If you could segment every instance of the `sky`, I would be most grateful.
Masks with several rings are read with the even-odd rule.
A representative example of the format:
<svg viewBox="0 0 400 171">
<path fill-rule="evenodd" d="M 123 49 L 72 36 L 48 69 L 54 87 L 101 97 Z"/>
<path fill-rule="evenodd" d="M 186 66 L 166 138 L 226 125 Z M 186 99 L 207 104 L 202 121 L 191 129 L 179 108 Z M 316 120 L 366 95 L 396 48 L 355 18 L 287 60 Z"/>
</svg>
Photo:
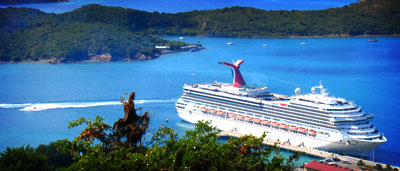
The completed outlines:
<svg viewBox="0 0 400 171">
<path fill-rule="evenodd" d="M 46 12 L 59 13 L 68 12 L 87 4 L 97 4 L 109 6 L 118 6 L 152 12 L 156 11 L 160 12 L 171 13 L 183 12 L 195 10 L 205 10 L 236 6 L 253 7 L 266 10 L 316 10 L 341 7 L 358 1 L 356 0 L 70 0 L 70 2 L 39 4 L 28 4 L 18 5 L 15 7 L 27 7 L 36 8 Z M 7 7 L 6 5 L 1 7 Z"/>
</svg>

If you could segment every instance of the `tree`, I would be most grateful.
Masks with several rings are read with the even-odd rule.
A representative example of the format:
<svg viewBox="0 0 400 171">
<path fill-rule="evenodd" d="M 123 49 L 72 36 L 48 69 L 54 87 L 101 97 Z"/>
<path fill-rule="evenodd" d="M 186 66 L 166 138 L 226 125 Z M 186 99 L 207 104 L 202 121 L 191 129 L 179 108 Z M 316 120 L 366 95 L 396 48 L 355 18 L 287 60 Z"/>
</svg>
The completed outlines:
<svg viewBox="0 0 400 171">
<path fill-rule="evenodd" d="M 0 170 L 33 170 L 38 171 L 47 170 L 51 170 L 49 165 L 47 164 L 47 160 L 46 156 L 35 153 L 33 148 L 28 145 L 29 146 L 24 146 L 17 148 L 13 148 L 7 147 L 6 151 L 1 153 L 0 154 Z"/>
<path fill-rule="evenodd" d="M 384 169 L 383 168 L 382 165 L 378 163 L 377 165 L 376 163 L 376 169 L 380 171 Z"/>
<path fill-rule="evenodd" d="M 389 164 L 387 164 L 385 168 L 386 171 L 392 171 L 393 169 L 391 165 Z"/>
<path fill-rule="evenodd" d="M 279 149 L 275 146 L 266 146 L 262 144 L 265 134 L 261 137 L 256 137 L 248 135 L 240 138 L 231 138 L 225 143 L 218 141 L 219 137 L 217 135 L 220 131 L 215 128 L 210 126 L 208 122 L 200 122 L 196 124 L 195 130 L 186 131 L 184 136 L 180 137 L 170 128 L 163 126 L 155 133 L 150 142 L 143 142 L 143 137 L 146 133 L 149 122 L 148 112 L 146 112 L 141 116 L 137 115 L 133 102 L 135 94 L 133 92 L 126 103 L 123 98 L 125 117 L 120 119 L 111 127 L 103 122 L 101 117 L 97 117 L 93 120 L 80 119 L 70 123 L 70 127 L 84 124 L 88 125 L 82 132 L 80 136 L 76 137 L 73 141 L 63 140 L 57 142 L 60 147 L 71 153 L 75 161 L 68 169 L 115 170 L 293 170 L 294 167 L 293 162 L 299 158 L 300 153 L 295 153 L 287 159 L 279 154 Z"/>
<path fill-rule="evenodd" d="M 66 167 L 72 164 L 73 163 L 72 156 L 68 153 L 63 152 L 62 150 L 58 149 L 56 144 L 55 142 L 51 142 L 47 145 L 40 144 L 35 150 L 35 153 L 46 156 L 47 160 L 47 163 L 53 167 L 51 168 L 55 168 Z"/>
<path fill-rule="evenodd" d="M 360 159 L 357 163 L 357 165 L 361 170 L 364 165 L 365 165 L 363 161 L 361 160 Z"/>
</svg>

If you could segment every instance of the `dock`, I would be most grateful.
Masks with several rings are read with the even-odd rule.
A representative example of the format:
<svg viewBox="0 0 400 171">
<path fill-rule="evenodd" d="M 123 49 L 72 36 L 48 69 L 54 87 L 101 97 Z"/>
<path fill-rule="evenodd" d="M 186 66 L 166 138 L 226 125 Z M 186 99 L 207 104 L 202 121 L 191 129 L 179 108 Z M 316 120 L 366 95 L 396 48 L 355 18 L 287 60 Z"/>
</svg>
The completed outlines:
<svg viewBox="0 0 400 171">
<path fill-rule="evenodd" d="M 277 142 L 270 139 L 266 137 L 267 138 L 264 138 L 263 144 L 269 145 L 271 146 L 275 144 L 276 143 L 279 148 L 281 148 L 285 149 L 289 151 L 297 151 L 302 152 L 309 155 L 326 159 L 329 158 L 337 158 L 341 160 L 342 161 L 347 161 L 351 163 L 349 164 L 345 164 L 342 162 L 340 162 L 334 163 L 340 166 L 349 168 L 350 169 L 359 170 L 357 164 L 361 159 L 365 165 L 375 166 L 377 164 L 381 164 L 385 168 L 386 164 L 376 162 L 359 158 L 351 156 L 346 156 L 330 152 L 312 148 L 296 146 L 281 142 Z M 230 131 L 222 131 L 222 132 L 218 134 L 218 136 L 223 137 L 241 137 L 247 135 L 241 133 Z M 400 169 L 399 167 L 393 166 L 391 167 Z"/>
</svg>

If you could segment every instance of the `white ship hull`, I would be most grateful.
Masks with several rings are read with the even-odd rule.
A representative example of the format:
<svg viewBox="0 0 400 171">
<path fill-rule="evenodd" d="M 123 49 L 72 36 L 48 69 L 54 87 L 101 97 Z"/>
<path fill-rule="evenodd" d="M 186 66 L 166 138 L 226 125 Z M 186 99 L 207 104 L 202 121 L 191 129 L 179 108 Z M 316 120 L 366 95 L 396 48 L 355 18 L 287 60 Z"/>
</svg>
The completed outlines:
<svg viewBox="0 0 400 171">
<path fill-rule="evenodd" d="M 212 126 L 214 126 L 221 130 L 226 131 L 236 131 L 243 134 L 249 134 L 260 137 L 266 131 L 266 137 L 274 141 L 279 141 L 283 143 L 289 143 L 292 145 L 318 149 L 342 154 L 358 156 L 363 156 L 374 149 L 385 141 L 377 142 L 367 142 L 354 139 L 347 136 L 343 136 L 342 132 L 334 133 L 330 133 L 330 137 L 314 137 L 289 131 L 260 124 L 245 122 L 247 121 L 240 121 L 233 118 L 226 118 L 215 115 L 206 114 L 199 111 L 188 109 L 177 109 L 179 117 L 184 120 L 191 123 L 196 123 L 199 121 L 210 121 Z"/>
<path fill-rule="evenodd" d="M 342 98 L 337 98 L 329 95 L 323 85 L 315 86 L 311 88 L 311 93 L 307 94 L 301 94 L 300 87 L 295 89 L 296 96 L 291 97 L 283 95 L 268 92 L 266 87 L 251 86 L 246 84 L 239 70 L 243 60 L 239 60 L 234 63 L 220 62 L 218 63 L 232 68 L 233 78 L 233 84 L 221 83 L 211 83 L 187 85 L 183 85 L 183 93 L 180 99 L 176 102 L 176 107 L 180 118 L 191 123 L 196 123 L 199 121 L 210 121 L 212 125 L 221 130 L 228 131 L 234 131 L 244 134 L 250 134 L 260 137 L 265 132 L 267 137 L 271 140 L 293 145 L 319 149 L 342 154 L 361 156 L 365 155 L 387 140 L 377 128 L 370 123 L 373 118 L 373 114 L 364 112 L 361 107 L 353 103 Z"/>
</svg>

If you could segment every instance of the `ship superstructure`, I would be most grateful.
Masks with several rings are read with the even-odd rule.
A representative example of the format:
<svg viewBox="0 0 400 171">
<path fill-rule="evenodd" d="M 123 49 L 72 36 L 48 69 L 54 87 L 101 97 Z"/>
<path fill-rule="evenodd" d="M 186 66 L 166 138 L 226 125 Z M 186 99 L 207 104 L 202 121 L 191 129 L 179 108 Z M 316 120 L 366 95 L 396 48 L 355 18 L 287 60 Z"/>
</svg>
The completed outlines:
<svg viewBox="0 0 400 171">
<path fill-rule="evenodd" d="M 234 78 L 232 84 L 224 83 L 208 83 L 202 84 L 184 85 L 182 95 L 176 103 L 176 107 L 179 117 L 188 122 L 195 123 L 201 120 L 206 120 L 211 121 L 211 124 L 222 130 L 233 131 L 260 136 L 265 132 L 267 133 L 267 138 L 289 144 L 314 148 L 345 154 L 362 156 L 387 140 L 371 122 L 373 115 L 365 112 L 357 105 L 342 98 L 338 98 L 330 96 L 322 85 L 311 87 L 311 94 L 301 94 L 299 87 L 295 91 L 296 95 L 292 97 L 269 92 L 266 87 L 247 86 L 239 70 L 243 60 L 239 60 L 233 64 L 225 62 L 218 63 L 231 67 Z"/>
</svg>

